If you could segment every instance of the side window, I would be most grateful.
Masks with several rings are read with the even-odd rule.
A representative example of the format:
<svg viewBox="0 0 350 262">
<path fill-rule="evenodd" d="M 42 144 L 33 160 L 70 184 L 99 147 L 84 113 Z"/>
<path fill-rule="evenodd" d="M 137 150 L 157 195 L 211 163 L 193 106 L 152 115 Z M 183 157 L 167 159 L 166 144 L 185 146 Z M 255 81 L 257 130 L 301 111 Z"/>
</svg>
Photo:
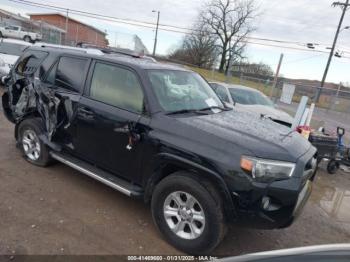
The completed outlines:
<svg viewBox="0 0 350 262">
<path fill-rule="evenodd" d="M 219 85 L 217 85 L 217 87 L 215 89 L 216 94 L 217 94 L 222 101 L 229 103 L 230 101 L 227 93 L 226 88 Z"/>
<path fill-rule="evenodd" d="M 70 91 L 79 92 L 83 85 L 85 77 L 86 68 L 88 65 L 88 60 L 79 58 L 67 57 L 61 57 L 57 63 L 53 67 L 50 71 L 45 81 L 46 82 Z"/>
<path fill-rule="evenodd" d="M 116 66 L 99 63 L 97 62 L 95 66 L 91 83 L 90 93 L 90 97 L 99 101 L 133 112 L 142 113 L 143 107 L 144 98 L 141 86 L 137 77 L 132 71 Z"/>
</svg>

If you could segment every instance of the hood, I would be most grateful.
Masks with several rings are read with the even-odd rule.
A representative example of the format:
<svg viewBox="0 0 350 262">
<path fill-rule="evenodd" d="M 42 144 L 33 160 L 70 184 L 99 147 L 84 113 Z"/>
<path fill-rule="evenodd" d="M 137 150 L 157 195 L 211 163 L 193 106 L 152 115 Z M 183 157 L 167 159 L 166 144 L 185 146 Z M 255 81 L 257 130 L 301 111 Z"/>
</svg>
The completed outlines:
<svg viewBox="0 0 350 262">
<path fill-rule="evenodd" d="M 197 139 L 203 138 L 202 143 L 208 144 L 215 141 L 214 137 L 226 141 L 225 143 L 220 143 L 221 146 L 226 143 L 230 150 L 239 150 L 240 148 L 250 152 L 252 156 L 263 158 L 287 161 L 295 161 L 309 150 L 312 145 L 298 133 L 285 126 L 275 123 L 270 119 L 265 117 L 261 117 L 256 114 L 235 109 L 235 110 L 209 115 L 180 118 L 175 119 L 193 129 L 197 129 Z M 208 136 L 199 134 L 204 131 Z"/>
<path fill-rule="evenodd" d="M 254 113 L 261 115 L 265 115 L 265 116 L 274 120 L 281 121 L 292 125 L 293 119 L 290 115 L 283 111 L 272 107 L 261 105 L 248 105 L 236 104 L 237 109 L 245 110 Z"/>
</svg>

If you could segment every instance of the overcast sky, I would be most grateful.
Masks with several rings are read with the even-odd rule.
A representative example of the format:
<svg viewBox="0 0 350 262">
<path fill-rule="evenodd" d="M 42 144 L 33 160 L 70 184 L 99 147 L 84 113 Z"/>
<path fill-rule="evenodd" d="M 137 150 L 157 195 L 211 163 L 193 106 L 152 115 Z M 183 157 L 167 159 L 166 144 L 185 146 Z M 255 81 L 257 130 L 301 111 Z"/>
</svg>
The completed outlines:
<svg viewBox="0 0 350 262">
<path fill-rule="evenodd" d="M 307 43 L 319 43 L 318 50 L 326 51 L 325 47 L 331 45 L 341 12 L 339 7 L 331 7 L 333 1 L 329 0 L 256 0 L 259 7 L 260 15 L 255 22 L 257 29 L 251 36 Z M 161 11 L 160 23 L 183 27 L 190 27 L 202 6 L 204 1 L 198 0 L 106 0 L 102 1 L 90 0 L 32 0 L 39 3 L 49 4 L 122 18 L 152 22 L 156 21 L 156 13 L 151 13 L 153 9 Z M 247 50 L 247 55 L 250 62 L 264 62 L 276 68 L 280 53 L 284 53 L 285 57 L 281 72 L 284 76 L 295 78 L 303 78 L 321 80 L 328 55 L 323 53 L 291 50 L 275 47 L 268 47 L 249 44 Z M 107 31 L 110 44 L 121 42 L 126 43 L 132 34 L 137 34 L 143 41 L 149 50 L 153 49 L 154 29 L 96 20 L 91 18 L 72 15 L 72 17 Z M 334 58 L 328 77 L 328 81 L 337 82 L 350 82 L 350 30 L 345 30 L 341 33 L 337 49 L 344 52 L 344 58 Z M 180 43 L 183 35 L 178 33 L 160 31 L 159 36 L 157 53 L 166 54 Z M 52 10 L 18 4 L 7 0 L 0 0 L 0 8 L 22 14 L 40 12 L 52 12 Z M 350 9 L 344 21 L 344 26 L 350 25 Z"/>
</svg>

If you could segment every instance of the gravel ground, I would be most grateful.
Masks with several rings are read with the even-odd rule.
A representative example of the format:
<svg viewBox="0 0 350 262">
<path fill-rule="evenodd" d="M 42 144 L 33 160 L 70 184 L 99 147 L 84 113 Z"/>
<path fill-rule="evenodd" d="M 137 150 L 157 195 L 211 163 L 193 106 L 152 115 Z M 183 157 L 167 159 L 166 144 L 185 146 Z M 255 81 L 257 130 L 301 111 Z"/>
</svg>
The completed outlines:
<svg viewBox="0 0 350 262">
<path fill-rule="evenodd" d="M 13 125 L 8 122 L 0 111 L 0 254 L 77 254 L 81 255 L 102 254 L 124 255 L 135 254 L 170 255 L 182 254 L 163 240 L 153 224 L 149 207 L 138 201 L 129 198 L 61 164 L 56 164 L 47 169 L 33 166 L 21 158 L 20 152 L 16 149 L 13 134 Z M 331 176 L 320 170 L 314 185 L 314 191 L 302 214 L 296 222 L 288 229 L 267 231 L 245 229 L 232 226 L 223 242 L 212 255 L 229 256 L 262 251 L 318 244 L 347 243 L 350 238 L 350 190 L 350 174 L 341 173 Z"/>
</svg>

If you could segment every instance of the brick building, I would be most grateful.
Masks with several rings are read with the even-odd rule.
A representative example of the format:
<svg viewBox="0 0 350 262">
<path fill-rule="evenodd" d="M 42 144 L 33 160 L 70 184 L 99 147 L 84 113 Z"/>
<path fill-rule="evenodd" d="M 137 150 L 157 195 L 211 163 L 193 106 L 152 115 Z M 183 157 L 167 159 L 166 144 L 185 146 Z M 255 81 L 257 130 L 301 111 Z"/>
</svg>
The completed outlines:
<svg viewBox="0 0 350 262">
<path fill-rule="evenodd" d="M 0 26 L 4 26 L 3 27 L 12 25 L 13 26 L 21 26 L 24 30 L 42 34 L 42 41 L 44 42 L 56 44 L 61 44 L 63 37 L 64 39 L 65 31 L 51 24 L 46 23 L 43 21 L 33 21 L 26 17 L 11 12 L 0 8 Z"/>
<path fill-rule="evenodd" d="M 33 14 L 29 14 L 31 20 L 42 21 L 55 26 L 64 30 L 66 30 L 66 21 L 67 23 L 67 31 L 62 42 L 67 45 L 75 46 L 79 42 L 87 43 L 103 47 L 105 47 L 108 45 L 108 41 L 106 38 L 106 33 L 92 26 L 79 21 L 75 19 L 64 15 L 59 13 L 37 13 Z"/>
</svg>

